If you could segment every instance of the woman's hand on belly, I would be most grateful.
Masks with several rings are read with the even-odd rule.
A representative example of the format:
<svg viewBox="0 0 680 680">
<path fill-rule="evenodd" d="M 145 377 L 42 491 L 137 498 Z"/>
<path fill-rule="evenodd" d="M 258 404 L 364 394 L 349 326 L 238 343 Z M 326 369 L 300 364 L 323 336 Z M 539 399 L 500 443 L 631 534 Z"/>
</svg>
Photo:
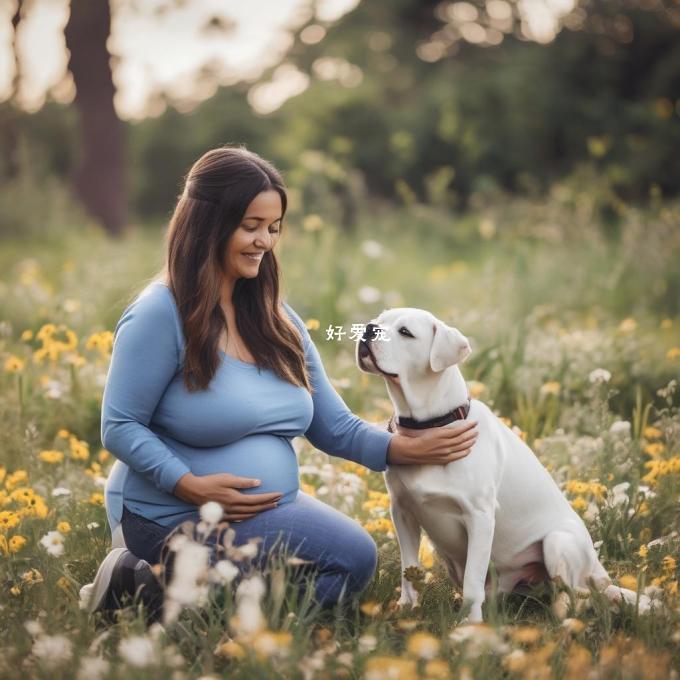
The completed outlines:
<svg viewBox="0 0 680 680">
<path fill-rule="evenodd" d="M 198 476 L 188 472 L 178 480 L 173 492 L 180 499 L 199 507 L 209 501 L 217 502 L 223 507 L 225 514 L 222 519 L 230 521 L 248 519 L 265 510 L 271 509 L 276 507 L 283 494 L 279 492 L 275 492 L 259 494 L 245 494 L 239 489 L 250 489 L 259 485 L 261 481 L 251 478 L 241 477 L 228 473 L 222 473 Z"/>
</svg>

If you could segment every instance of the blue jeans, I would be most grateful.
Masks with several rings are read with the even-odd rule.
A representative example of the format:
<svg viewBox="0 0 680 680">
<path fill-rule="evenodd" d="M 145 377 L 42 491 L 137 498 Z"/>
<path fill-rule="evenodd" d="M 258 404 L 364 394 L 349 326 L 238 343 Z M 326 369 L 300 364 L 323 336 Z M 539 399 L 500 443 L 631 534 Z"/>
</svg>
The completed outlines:
<svg viewBox="0 0 680 680">
<path fill-rule="evenodd" d="M 255 517 L 230 524 L 235 533 L 234 545 L 241 545 L 256 537 L 263 538 L 253 563 L 262 568 L 270 554 L 282 550 L 314 563 L 310 567 L 315 573 L 315 600 L 325 607 L 356 597 L 366 588 L 374 573 L 377 560 L 377 548 L 371 536 L 354 520 L 326 504 L 298 490 L 296 500 L 259 513 Z M 166 583 L 170 580 L 171 565 L 166 542 L 170 536 L 179 531 L 181 525 L 166 527 L 131 512 L 123 506 L 122 528 L 126 546 L 136 556 L 152 564 L 164 564 L 166 568 Z M 223 535 L 223 530 L 214 532 L 205 542 L 211 549 L 211 564 L 223 558 L 219 553 Z M 200 519 L 197 509 L 195 523 Z M 242 571 L 244 564 L 238 564 Z"/>
</svg>

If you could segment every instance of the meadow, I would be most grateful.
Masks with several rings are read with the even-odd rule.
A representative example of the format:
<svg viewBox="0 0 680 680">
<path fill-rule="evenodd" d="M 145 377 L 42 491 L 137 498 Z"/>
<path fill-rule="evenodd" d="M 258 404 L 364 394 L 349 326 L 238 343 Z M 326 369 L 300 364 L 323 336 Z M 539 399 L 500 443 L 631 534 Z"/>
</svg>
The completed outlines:
<svg viewBox="0 0 680 680">
<path fill-rule="evenodd" d="M 355 414 L 382 426 L 392 413 L 382 380 L 357 372 L 350 335 L 328 339 L 328 328 L 365 323 L 387 306 L 426 307 L 470 338 L 474 353 L 462 367 L 472 395 L 484 400 L 532 447 L 587 524 L 604 565 L 617 583 L 653 597 L 653 612 L 641 615 L 631 605 L 612 606 L 595 592 L 588 599 L 572 596 L 564 621 L 555 615 L 548 592 L 488 599 L 484 625 L 462 625 L 461 593 L 451 586 L 427 539 L 421 545 L 422 569 L 413 576 L 423 600 L 418 609 L 398 612 L 399 556 L 382 475 L 313 449 L 304 439 L 296 440 L 303 489 L 360 521 L 380 547 L 377 574 L 354 612 L 319 612 L 286 582 L 291 563 L 276 563 L 236 598 L 230 570 L 211 575 L 213 585 L 205 607 L 187 607 L 168 625 L 146 628 L 142 609 L 129 605 L 111 624 L 87 615 L 79 606 L 79 588 L 92 579 L 111 542 L 103 502 L 103 484 L 114 457 L 100 444 L 100 406 L 115 324 L 125 306 L 163 264 L 163 225 L 148 225 L 115 242 L 90 225 L 2 244 L 0 287 L 0 677 L 99 678 L 390 678 L 677 678 L 680 640 L 678 577 L 680 462 L 679 370 L 680 364 L 680 205 L 658 199 L 643 209 L 618 202 L 605 210 L 592 186 L 557 185 L 548 199 L 483 201 L 463 217 L 419 204 L 365 207 L 356 230 L 346 234 L 324 216 L 293 210 L 280 241 L 284 296 L 305 320 L 336 389 Z"/>
</svg>

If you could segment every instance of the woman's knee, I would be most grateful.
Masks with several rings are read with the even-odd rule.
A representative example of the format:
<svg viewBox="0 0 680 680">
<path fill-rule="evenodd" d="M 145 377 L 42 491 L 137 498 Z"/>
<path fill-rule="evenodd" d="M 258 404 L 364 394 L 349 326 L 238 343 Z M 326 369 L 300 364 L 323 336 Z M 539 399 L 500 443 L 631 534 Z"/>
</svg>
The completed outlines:
<svg viewBox="0 0 680 680">
<path fill-rule="evenodd" d="M 360 529 L 353 544 L 343 557 L 346 564 L 346 569 L 350 577 L 348 583 L 349 587 L 356 593 L 363 591 L 373 577 L 377 564 L 377 548 L 375 543 L 368 533 L 364 529 Z"/>
</svg>

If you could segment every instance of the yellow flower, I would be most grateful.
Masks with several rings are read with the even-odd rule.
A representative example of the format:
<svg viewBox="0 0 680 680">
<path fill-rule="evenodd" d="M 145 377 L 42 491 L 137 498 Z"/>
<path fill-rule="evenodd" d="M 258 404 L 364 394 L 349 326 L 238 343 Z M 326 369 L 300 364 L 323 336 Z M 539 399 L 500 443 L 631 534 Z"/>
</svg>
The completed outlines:
<svg viewBox="0 0 680 680">
<path fill-rule="evenodd" d="M 303 230 L 306 231 L 312 232 L 321 230 L 324 226 L 324 221 L 319 215 L 315 214 L 310 214 L 303 219 Z"/>
<path fill-rule="evenodd" d="M 427 536 L 423 536 L 420 544 L 418 557 L 422 566 L 426 569 L 431 569 L 434 564 L 434 550 L 432 545 Z"/>
<path fill-rule="evenodd" d="M 381 604 L 371 601 L 360 604 L 360 610 L 368 616 L 374 617 L 380 614 L 382 609 Z"/>
<path fill-rule="evenodd" d="M 571 503 L 572 507 L 577 511 L 583 511 L 587 509 L 588 505 L 587 501 L 581 496 L 577 496 Z"/>
<path fill-rule="evenodd" d="M 381 656 L 375 656 L 368 659 L 366 663 L 364 677 L 367 680 L 411 680 L 417 676 L 417 669 L 416 660 L 412 659 L 404 659 L 399 657 Z"/>
<path fill-rule="evenodd" d="M 69 522 L 65 521 L 62 521 L 57 524 L 57 530 L 62 533 L 67 533 L 71 531 L 71 526 Z"/>
<path fill-rule="evenodd" d="M 661 442 L 654 442 L 649 444 L 644 448 L 644 452 L 654 458 L 658 458 L 666 449 L 665 445 Z"/>
<path fill-rule="evenodd" d="M 414 656 L 425 659 L 433 659 L 439 652 L 441 646 L 440 641 L 429 633 L 421 632 L 417 632 L 408 637 L 406 648 L 408 653 Z"/>
<path fill-rule="evenodd" d="M 2 534 L 0 534 L 0 553 L 4 556 L 10 555 L 9 554 L 9 550 L 7 538 Z"/>
<path fill-rule="evenodd" d="M 275 632 L 266 630 L 257 634 L 252 643 L 253 648 L 257 656 L 261 659 L 273 657 L 284 657 L 288 655 L 289 649 L 292 642 L 292 634 L 287 631 L 283 631 Z"/>
<path fill-rule="evenodd" d="M 449 667 L 447 662 L 439 659 L 432 659 L 425 664 L 424 675 L 425 680 L 447 680 L 452 677 Z"/>
<path fill-rule="evenodd" d="M 486 387 L 484 383 L 476 381 L 470 381 L 468 384 L 469 393 L 471 398 L 477 399 L 486 391 Z"/>
<path fill-rule="evenodd" d="M 634 319 L 629 317 L 623 320 L 619 325 L 618 330 L 624 333 L 629 333 L 633 331 L 637 328 L 637 323 Z"/>
<path fill-rule="evenodd" d="M 42 575 L 36 568 L 32 568 L 27 571 L 21 574 L 21 578 L 22 582 L 30 585 L 35 583 L 39 583 L 43 581 Z"/>
<path fill-rule="evenodd" d="M 672 328 L 673 324 L 673 323 L 672 319 L 668 318 L 664 318 L 660 323 L 660 328 L 666 330 Z"/>
<path fill-rule="evenodd" d="M 305 325 L 308 330 L 318 330 L 320 327 L 320 321 L 314 318 L 311 318 L 307 320 Z"/>
<path fill-rule="evenodd" d="M 5 482 L 5 487 L 10 491 L 17 486 L 23 482 L 27 481 L 28 475 L 25 470 L 20 469 L 8 476 Z"/>
<path fill-rule="evenodd" d="M 98 454 L 98 460 L 102 463 L 109 459 L 110 457 L 110 453 L 108 450 L 104 449 L 100 449 L 99 453 Z"/>
<path fill-rule="evenodd" d="M 666 358 L 670 361 L 674 361 L 680 358 L 680 347 L 676 346 L 671 348 L 667 351 Z"/>
<path fill-rule="evenodd" d="M 27 539 L 23 536 L 19 535 L 15 535 L 10 538 L 8 542 L 9 552 L 16 553 L 23 548 L 27 544 Z"/>
<path fill-rule="evenodd" d="M 561 389 L 561 384 L 557 381 L 548 381 L 541 386 L 540 391 L 540 395 L 558 395 Z"/>
<path fill-rule="evenodd" d="M 390 519 L 384 518 L 378 518 L 369 520 L 365 523 L 364 528 L 370 533 L 377 533 L 384 532 L 382 533 L 394 532 L 394 526 Z"/>
<path fill-rule="evenodd" d="M 668 593 L 672 595 L 676 595 L 678 592 L 678 582 L 676 581 L 669 581 L 666 585 L 666 589 Z"/>
<path fill-rule="evenodd" d="M 242 659 L 246 656 L 246 652 L 243 646 L 233 640 L 230 639 L 225 642 L 218 644 L 218 645 L 214 652 L 216 656 L 232 659 Z"/>
<path fill-rule="evenodd" d="M 61 576 L 58 580 L 56 585 L 65 591 L 69 591 L 70 589 L 70 582 L 65 576 Z"/>
<path fill-rule="evenodd" d="M 676 568 L 676 560 L 672 556 L 668 555 L 662 559 L 662 565 L 663 573 L 668 577 L 672 576 L 675 572 Z"/>
<path fill-rule="evenodd" d="M 89 446 L 87 442 L 80 440 L 75 436 L 71 435 L 69 439 L 71 454 L 71 458 L 78 460 L 87 460 L 89 457 Z"/>
<path fill-rule="evenodd" d="M 649 552 L 649 550 L 647 546 L 646 545 L 642 545 L 639 549 L 638 551 L 638 555 L 642 558 L 646 558 Z"/>
<path fill-rule="evenodd" d="M 531 645 L 539 641 L 543 635 L 539 628 L 531 626 L 517 626 L 509 628 L 508 633 L 509 636 L 515 643 Z"/>
<path fill-rule="evenodd" d="M 113 344 L 113 333 L 110 331 L 102 331 L 91 335 L 87 340 L 85 344 L 86 349 L 90 350 L 94 349 L 98 351 L 101 358 L 105 359 L 108 358 L 111 353 Z"/>
<path fill-rule="evenodd" d="M 90 503 L 94 505 L 98 505 L 103 506 L 104 504 L 104 495 L 100 492 L 92 492 L 88 501 Z"/>
<path fill-rule="evenodd" d="M 10 588 L 10 593 L 15 597 L 20 595 L 21 593 L 21 588 L 17 585 L 15 585 Z"/>
<path fill-rule="evenodd" d="M 60 429 L 57 433 L 57 437 L 65 439 L 67 439 L 71 436 L 69 431 L 66 429 Z"/>
<path fill-rule="evenodd" d="M 13 373 L 18 373 L 22 372 L 25 366 L 25 361 L 14 355 L 10 355 L 6 360 L 4 366 L 6 372 Z"/>
<path fill-rule="evenodd" d="M 636 577 L 632 575 L 624 575 L 618 578 L 620 586 L 629 590 L 638 591 L 638 582 Z"/>
<path fill-rule="evenodd" d="M 6 476 L 6 469 L 4 466 L 0 466 L 0 484 L 2 484 Z"/>
<path fill-rule="evenodd" d="M 657 439 L 661 438 L 663 434 L 661 430 L 652 426 L 648 426 L 643 429 L 643 434 L 646 439 Z"/>
<path fill-rule="evenodd" d="M 55 464 L 59 463 L 64 459 L 64 455 L 61 451 L 55 450 L 44 450 L 39 453 L 39 459 L 44 462 L 51 464 Z"/>
<path fill-rule="evenodd" d="M 23 331 L 20 337 L 21 341 L 25 342 L 30 341 L 33 337 L 33 332 L 28 329 Z"/>
<path fill-rule="evenodd" d="M 19 525 L 20 521 L 20 516 L 16 512 L 12 511 L 0 511 L 0 531 L 7 531 L 14 528 Z"/>
<path fill-rule="evenodd" d="M 313 497 L 317 496 L 316 495 L 316 489 L 311 485 L 301 481 L 300 486 L 300 490 L 309 495 Z"/>
</svg>

